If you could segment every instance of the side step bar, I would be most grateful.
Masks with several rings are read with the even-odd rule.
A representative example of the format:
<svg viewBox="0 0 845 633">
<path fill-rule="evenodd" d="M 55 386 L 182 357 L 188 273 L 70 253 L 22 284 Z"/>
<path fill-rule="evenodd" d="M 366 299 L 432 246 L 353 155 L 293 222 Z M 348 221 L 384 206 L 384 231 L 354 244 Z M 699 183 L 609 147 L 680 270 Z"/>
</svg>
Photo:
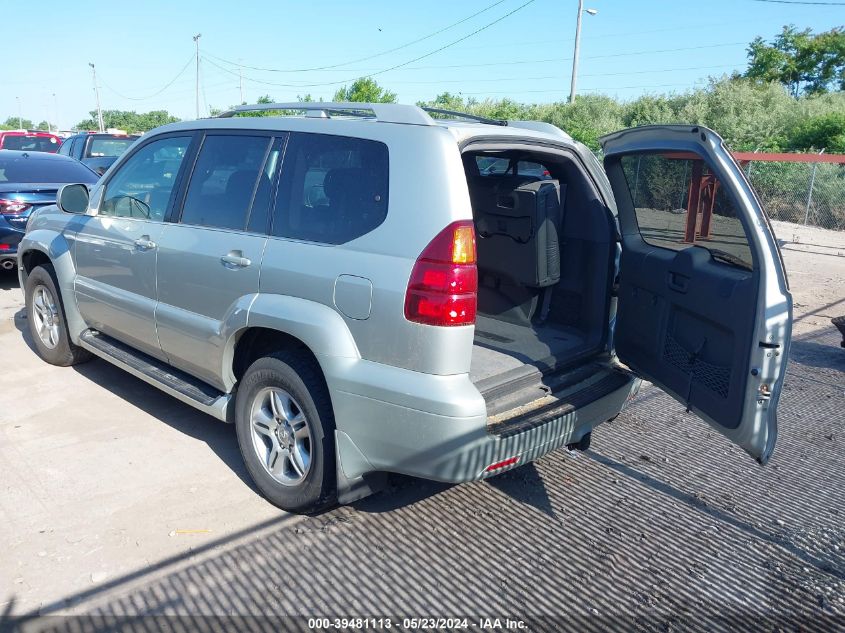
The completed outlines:
<svg viewBox="0 0 845 633">
<path fill-rule="evenodd" d="M 224 393 L 186 373 L 97 331 L 89 329 L 80 335 L 80 346 L 185 403 L 190 405 L 222 421 L 233 421 L 234 408 L 229 406 L 233 403 L 233 395 Z"/>
</svg>

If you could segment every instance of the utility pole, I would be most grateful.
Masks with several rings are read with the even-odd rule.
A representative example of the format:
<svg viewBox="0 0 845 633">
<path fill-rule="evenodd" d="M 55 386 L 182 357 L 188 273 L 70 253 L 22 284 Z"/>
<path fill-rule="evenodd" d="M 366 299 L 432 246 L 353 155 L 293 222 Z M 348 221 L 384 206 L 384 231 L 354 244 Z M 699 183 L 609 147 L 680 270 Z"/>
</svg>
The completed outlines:
<svg viewBox="0 0 845 633">
<path fill-rule="evenodd" d="M 100 102 L 98 85 L 97 84 L 95 64 L 90 62 L 89 65 L 92 69 L 93 77 L 94 90 L 96 98 L 97 113 L 98 121 L 98 131 L 101 133 L 105 132 L 104 124 Z"/>
<path fill-rule="evenodd" d="M 22 114 L 20 97 L 16 96 L 18 111 L 19 117 L 18 115 L 19 123 L 19 129 L 23 129 L 22 120 Z"/>
<path fill-rule="evenodd" d="M 196 47 L 196 118 L 200 119 L 199 94 L 200 67 L 199 46 L 199 39 L 201 36 L 201 32 L 192 37 Z"/>
<path fill-rule="evenodd" d="M 578 8 L 575 40 L 570 93 L 569 102 L 573 104 L 576 94 L 576 90 L 578 66 L 580 47 L 580 42 L 582 15 L 585 12 L 591 15 L 595 15 L 599 12 L 595 9 L 588 9 L 585 11 L 583 7 L 584 3 L 583 0 L 578 0 Z"/>
<path fill-rule="evenodd" d="M 240 99 L 240 103 L 243 104 L 245 103 L 244 97 L 243 82 L 242 68 L 240 62 L 242 61 L 239 59 L 238 69 L 239 71 L 239 77 Z"/>
<path fill-rule="evenodd" d="M 54 121 L 57 133 L 59 130 L 59 117 L 58 104 L 57 100 L 56 93 L 52 93 L 54 104 Z"/>
</svg>

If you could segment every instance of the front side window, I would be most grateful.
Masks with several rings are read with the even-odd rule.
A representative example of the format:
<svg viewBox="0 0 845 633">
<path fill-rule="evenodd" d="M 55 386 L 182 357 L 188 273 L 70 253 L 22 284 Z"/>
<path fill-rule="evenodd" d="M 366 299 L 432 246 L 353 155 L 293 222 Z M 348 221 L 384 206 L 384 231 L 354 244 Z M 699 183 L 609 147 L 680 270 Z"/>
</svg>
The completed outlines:
<svg viewBox="0 0 845 633">
<path fill-rule="evenodd" d="M 676 251 L 695 246 L 707 248 L 715 261 L 746 270 L 753 270 L 753 259 L 749 242 L 734 202 L 705 161 L 692 154 L 668 153 L 639 153 L 626 155 L 621 158 L 621 163 L 633 201 L 640 233 L 644 241 L 651 245 Z"/>
<path fill-rule="evenodd" d="M 261 181 L 270 177 L 263 170 L 272 138 L 265 136 L 228 135 L 209 135 L 204 140 L 188 187 L 181 218 L 181 223 L 211 227 L 243 230 L 261 175 Z"/>
<path fill-rule="evenodd" d="M 272 233 L 277 236 L 333 244 L 346 243 L 371 231 L 383 222 L 387 214 L 389 163 L 387 146 L 380 142 L 358 138 L 306 133 L 292 133 L 286 150 Z"/>
<path fill-rule="evenodd" d="M 102 216 L 127 217 L 163 221 L 167 211 L 180 167 L 191 141 L 191 136 L 181 136 L 161 139 L 148 143 L 132 155 L 119 168 L 106 185 L 102 203 L 99 212 Z"/>
</svg>

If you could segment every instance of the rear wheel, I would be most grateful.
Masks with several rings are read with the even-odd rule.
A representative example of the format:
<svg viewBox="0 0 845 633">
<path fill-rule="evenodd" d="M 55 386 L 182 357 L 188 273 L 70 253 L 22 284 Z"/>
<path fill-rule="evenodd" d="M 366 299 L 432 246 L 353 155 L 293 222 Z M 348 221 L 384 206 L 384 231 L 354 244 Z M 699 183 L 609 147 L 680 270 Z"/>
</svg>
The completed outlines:
<svg viewBox="0 0 845 633">
<path fill-rule="evenodd" d="M 25 284 L 25 301 L 30 333 L 39 356 L 48 363 L 59 366 L 69 366 L 90 360 L 92 356 L 90 352 L 73 344 L 69 338 L 63 305 L 56 281 L 54 269 L 51 264 L 43 264 L 33 269 L 28 275 Z"/>
<path fill-rule="evenodd" d="M 246 372 L 237 392 L 236 425 L 240 450 L 253 481 L 267 499 L 282 509 L 298 512 L 314 512 L 336 503 L 336 482 L 333 414 L 327 387 L 315 361 L 306 354 L 294 352 L 279 352 L 255 361 Z"/>
</svg>

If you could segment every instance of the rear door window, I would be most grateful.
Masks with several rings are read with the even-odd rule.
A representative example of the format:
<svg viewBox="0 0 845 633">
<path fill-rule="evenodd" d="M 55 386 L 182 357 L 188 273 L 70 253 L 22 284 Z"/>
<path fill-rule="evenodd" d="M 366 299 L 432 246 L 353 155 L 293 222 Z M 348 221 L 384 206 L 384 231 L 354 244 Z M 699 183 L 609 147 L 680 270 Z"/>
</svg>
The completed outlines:
<svg viewBox="0 0 845 633">
<path fill-rule="evenodd" d="M 258 186 L 263 180 L 272 178 L 263 171 L 272 137 L 266 136 L 234 135 L 207 135 L 203 143 L 188 187 L 181 218 L 181 223 L 210 227 L 245 230 L 248 213 Z"/>
<path fill-rule="evenodd" d="M 704 161 L 697 157 L 678 153 L 638 153 L 622 156 L 621 163 L 633 202 L 641 238 L 650 245 L 676 251 L 696 246 L 708 249 L 715 261 L 749 271 L 753 269 L 753 260 L 750 245 L 733 200 Z"/>
<path fill-rule="evenodd" d="M 387 146 L 381 142 L 358 138 L 306 133 L 292 133 L 285 154 L 281 183 L 277 198 L 272 233 L 277 236 L 333 244 L 345 243 L 370 232 L 384 221 L 388 206 L 389 159 Z"/>
</svg>

